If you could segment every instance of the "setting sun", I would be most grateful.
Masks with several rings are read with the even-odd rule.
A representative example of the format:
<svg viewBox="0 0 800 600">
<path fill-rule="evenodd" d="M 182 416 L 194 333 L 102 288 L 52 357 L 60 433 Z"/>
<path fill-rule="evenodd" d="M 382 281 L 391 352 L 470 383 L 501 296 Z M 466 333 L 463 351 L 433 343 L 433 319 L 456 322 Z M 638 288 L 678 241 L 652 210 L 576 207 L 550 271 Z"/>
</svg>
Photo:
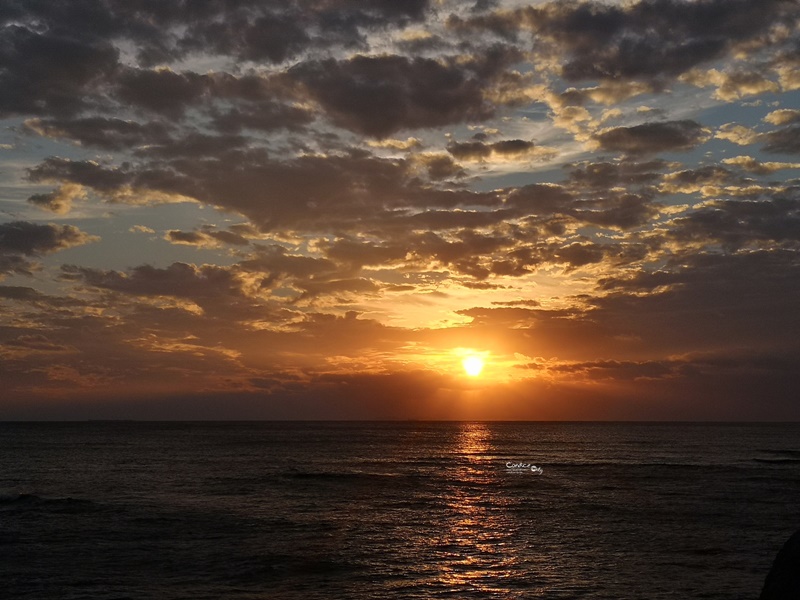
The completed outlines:
<svg viewBox="0 0 800 600">
<path fill-rule="evenodd" d="M 474 377 L 478 376 L 482 371 L 484 367 L 484 361 L 481 357 L 477 356 L 470 356 L 463 359 L 462 364 L 467 375 Z"/>
</svg>

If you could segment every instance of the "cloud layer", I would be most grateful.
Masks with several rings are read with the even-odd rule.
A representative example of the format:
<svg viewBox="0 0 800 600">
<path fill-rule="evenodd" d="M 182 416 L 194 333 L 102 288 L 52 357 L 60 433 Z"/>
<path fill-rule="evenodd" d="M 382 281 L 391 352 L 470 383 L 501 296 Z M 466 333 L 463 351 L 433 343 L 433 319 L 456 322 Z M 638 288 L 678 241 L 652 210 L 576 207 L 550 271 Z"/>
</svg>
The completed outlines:
<svg viewBox="0 0 800 600">
<path fill-rule="evenodd" d="M 648 0 L 637 2 L 445 2 L 373 0 L 197 3 L 91 1 L 83 2 L 6 2 L 0 10 L 0 161 L 0 305 L 0 359 L 7 399 L 0 416 L 115 414 L 192 417 L 193 397 L 217 417 L 536 418 L 800 418 L 797 391 L 800 222 L 798 135 L 800 11 L 791 0 Z M 482 381 L 465 379 L 458 365 L 469 351 L 490 357 Z M 463 399 L 477 395 L 488 400 L 478 410 Z"/>
</svg>

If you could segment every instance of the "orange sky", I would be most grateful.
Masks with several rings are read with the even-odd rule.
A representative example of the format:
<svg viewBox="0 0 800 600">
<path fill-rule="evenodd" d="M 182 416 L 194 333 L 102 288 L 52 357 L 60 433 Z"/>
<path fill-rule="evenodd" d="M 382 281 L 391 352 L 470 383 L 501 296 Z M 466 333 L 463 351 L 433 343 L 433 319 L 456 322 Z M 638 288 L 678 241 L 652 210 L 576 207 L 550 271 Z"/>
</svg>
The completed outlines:
<svg viewBox="0 0 800 600">
<path fill-rule="evenodd" d="M 122 2 L 17 4 L 2 13 L 0 73 L 0 419 L 142 418 L 799 420 L 800 194 L 800 101 L 798 7 L 791 1 L 665 0 L 658 2 L 354 2 L 255 2 L 187 8 L 164 2 L 137 10 Z M 470 355 L 485 361 L 481 375 L 470 377 L 461 364 Z"/>
</svg>

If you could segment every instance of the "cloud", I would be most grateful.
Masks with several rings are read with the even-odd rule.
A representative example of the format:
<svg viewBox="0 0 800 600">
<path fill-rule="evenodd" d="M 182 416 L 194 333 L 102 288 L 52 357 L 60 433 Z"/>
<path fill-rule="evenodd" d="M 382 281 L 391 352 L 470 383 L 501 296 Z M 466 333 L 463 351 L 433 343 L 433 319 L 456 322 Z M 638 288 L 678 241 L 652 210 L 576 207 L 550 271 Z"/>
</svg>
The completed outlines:
<svg viewBox="0 0 800 600">
<path fill-rule="evenodd" d="M 775 153 L 796 154 L 800 154 L 800 124 L 795 124 L 764 134 L 762 139 L 766 142 L 764 146 L 764 150 Z"/>
<path fill-rule="evenodd" d="M 7 254 L 17 254 L 27 256 L 39 256 L 82 245 L 98 240 L 97 236 L 92 236 L 71 225 L 39 224 L 21 221 L 0 224 L 0 253 Z"/>
<path fill-rule="evenodd" d="M 794 338 L 800 234 L 796 164 L 799 112 L 791 107 L 799 13 L 789 0 L 684 0 L 431 3 L 427 0 L 245 0 L 191 3 L 11 2 L 0 9 L 0 116 L 5 118 L 1 208 L 12 222 L 0 224 L 0 275 L 31 276 L 29 286 L 1 285 L 0 363 L 7 397 L 69 400 L 129 393 L 178 410 L 169 398 L 200 399 L 212 415 L 214 393 L 249 406 L 297 401 L 314 414 L 343 416 L 318 399 L 334 399 L 356 415 L 475 414 L 430 408 L 428 400 L 482 391 L 446 373 L 453 348 L 480 347 L 496 361 L 486 416 L 660 416 L 749 414 L 744 396 L 763 388 L 774 416 L 788 407 L 778 388 L 798 381 L 789 369 L 800 355 Z M 96 250 L 73 252 L 68 265 L 57 252 L 98 240 L 83 229 L 106 233 Z M 23 221 L 38 208 L 69 218 L 70 225 Z M 409 401 L 388 386 L 422 396 Z M 397 404 L 377 409 L 375 395 Z M 768 160 L 758 151 L 789 155 Z"/>
<path fill-rule="evenodd" d="M 505 67 L 518 58 L 518 53 L 510 48 L 494 47 L 483 56 L 470 61 L 438 60 L 391 55 L 373 56 L 358 55 L 346 60 L 329 59 L 303 62 L 288 70 L 288 77 L 302 86 L 310 98 L 316 102 L 336 125 L 374 138 L 384 138 L 403 130 L 435 127 L 462 122 L 480 122 L 492 116 L 495 110 L 486 98 L 485 90 Z"/>
<path fill-rule="evenodd" d="M 314 114 L 309 110 L 298 106 L 281 103 L 270 100 L 248 103 L 243 103 L 243 107 L 213 112 L 213 124 L 219 131 L 237 133 L 247 129 L 259 131 L 273 131 L 283 129 L 294 131 L 299 131 L 314 120 Z"/>
<path fill-rule="evenodd" d="M 621 152 L 628 154 L 648 154 L 669 151 L 684 151 L 689 150 L 701 144 L 707 140 L 710 132 L 695 121 L 685 120 L 658 123 L 647 123 L 630 127 L 620 127 L 603 129 L 592 137 L 602 150 L 607 150 Z"/>
<path fill-rule="evenodd" d="M 71 347 L 55 343 L 49 340 L 47 336 L 40 334 L 34 334 L 32 335 L 21 335 L 15 339 L 4 342 L 6 347 L 21 349 L 26 351 L 41 352 L 70 352 L 75 350 Z"/>
<path fill-rule="evenodd" d="M 241 268 L 248 272 L 254 273 L 259 276 L 259 287 L 265 289 L 287 280 L 311 280 L 319 282 L 342 277 L 335 263 L 325 258 L 321 258 L 292 253 L 282 246 L 272 244 L 267 246 L 257 246 L 255 255 L 240 263 Z"/>
<path fill-rule="evenodd" d="M 574 192 L 565 186 L 550 184 L 535 184 L 514 189 L 509 193 L 506 203 L 517 215 L 540 219 L 545 233 L 549 235 L 556 235 L 565 233 L 564 217 L 574 224 L 588 224 L 625 229 L 644 224 L 658 212 L 648 192 L 644 194 L 611 192 L 596 195 L 586 194 L 579 190 Z"/>
<path fill-rule="evenodd" d="M 119 168 L 107 168 L 95 161 L 75 161 L 58 157 L 50 157 L 35 167 L 28 170 L 29 180 L 36 183 L 41 182 L 61 181 L 91 188 L 99 192 L 109 192 L 131 183 L 132 179 L 129 174 Z"/>
<path fill-rule="evenodd" d="M 248 19 L 246 14 L 221 15 L 223 19 L 213 21 L 205 20 L 192 29 L 179 42 L 184 49 L 197 51 L 213 48 L 217 53 L 236 56 L 239 60 L 280 63 L 296 55 L 310 45 L 311 39 L 304 27 L 306 23 L 302 16 L 292 12 L 282 13 L 266 13 Z"/>
<path fill-rule="evenodd" d="M 321 4 L 308 0 L 290 4 L 275 2 L 243 2 L 240 7 L 230 9 L 210 8 L 180 40 L 178 48 L 196 51 L 210 50 L 245 61 L 281 63 L 309 49 L 342 45 L 350 47 L 364 45 L 364 32 L 374 28 L 399 28 L 421 19 L 428 9 L 428 0 L 414 0 L 400 3 L 383 0 L 372 0 L 368 2 L 355 2 L 351 0 L 338 0 Z"/>
<path fill-rule="evenodd" d="M 614 292 L 592 301 L 598 310 L 592 315 L 601 321 L 625 315 L 627 333 L 651 348 L 660 347 L 660 352 L 668 354 L 707 351 L 729 351 L 733 348 L 744 348 L 756 353 L 764 346 L 764 340 L 769 339 L 769 348 L 796 348 L 796 341 L 786 328 L 786 323 L 792 320 L 793 305 L 800 297 L 800 289 L 796 279 L 800 265 L 793 250 L 756 250 L 747 252 L 687 254 L 673 260 L 663 269 L 650 272 L 642 271 L 627 277 L 613 277 L 600 282 L 602 289 Z M 752 286 L 753 277 L 759 281 L 759 287 Z"/>
<path fill-rule="evenodd" d="M 761 139 L 761 135 L 752 129 L 746 127 L 735 123 L 728 123 L 721 126 L 715 134 L 715 138 L 724 139 L 738 145 L 749 145 L 755 143 Z"/>
<path fill-rule="evenodd" d="M 467 174 L 462 167 L 446 154 L 442 153 L 420 153 L 413 156 L 411 159 L 425 169 L 427 176 L 430 180 L 435 181 L 466 177 Z"/>
<path fill-rule="evenodd" d="M 216 248 L 224 245 L 245 246 L 249 245 L 250 241 L 240 234 L 230 231 L 222 231 L 218 230 L 212 226 L 204 226 L 201 230 L 186 232 L 178 230 L 169 230 L 163 238 L 175 244 L 180 244 L 208 248 Z"/>
<path fill-rule="evenodd" d="M 397 139 L 370 140 L 367 142 L 370 147 L 403 151 L 407 151 L 421 148 L 423 144 L 418 138 L 408 137 L 405 141 Z"/>
<path fill-rule="evenodd" d="M 29 197 L 28 202 L 41 208 L 59 214 L 66 214 L 71 210 L 73 201 L 81 199 L 85 199 L 87 195 L 85 189 L 80 184 L 67 183 L 52 192 L 43 194 L 36 194 Z"/>
<path fill-rule="evenodd" d="M 599 189 L 608 189 L 619 186 L 626 186 L 647 185 L 655 183 L 660 177 L 660 172 L 671 166 L 666 161 L 658 160 L 642 162 L 625 161 L 619 163 L 605 162 L 585 162 L 567 166 L 570 170 L 570 181 L 576 185 Z"/>
<path fill-rule="evenodd" d="M 719 241 L 727 251 L 734 251 L 747 246 L 769 242 L 800 244 L 800 199 L 780 196 L 772 200 L 756 201 L 748 200 L 742 201 L 736 200 L 714 201 L 687 215 L 676 218 L 668 235 L 682 241 L 695 241 L 710 240 Z"/>
<path fill-rule="evenodd" d="M 704 72 L 695 70 L 684 75 L 681 79 L 687 82 L 701 87 L 711 85 L 718 86 L 713 97 L 729 102 L 748 96 L 757 95 L 768 92 L 778 92 L 780 88 L 778 84 L 768 79 L 761 73 L 754 71 L 739 71 L 724 73 L 714 69 Z"/>
<path fill-rule="evenodd" d="M 677 0 L 659 0 L 654 2 L 638 2 L 620 6 L 595 2 L 570 2 L 550 3 L 521 10 L 522 22 L 537 38 L 549 42 L 551 53 L 562 57 L 560 70 L 563 77 L 569 81 L 617 79 L 657 80 L 661 78 L 678 76 L 696 66 L 721 57 L 738 45 L 754 40 L 771 29 L 797 20 L 789 2 L 772 0 L 755 5 L 744 0 L 705 0 L 701 2 L 685 2 Z"/>
<path fill-rule="evenodd" d="M 179 139 L 170 140 L 160 144 L 153 144 L 136 151 L 134 155 L 150 158 L 196 158 L 206 156 L 212 156 L 239 149 L 245 148 L 248 142 L 243 136 L 229 134 L 219 135 L 210 135 L 199 133 L 190 133 Z"/>
<path fill-rule="evenodd" d="M 481 141 L 461 142 L 451 142 L 445 149 L 458 160 L 475 161 L 481 161 L 493 158 L 522 160 L 527 159 L 552 159 L 558 152 L 552 148 L 537 147 L 533 142 L 519 139 L 510 139 L 491 143 Z"/>
<path fill-rule="evenodd" d="M 22 221 L 0 223 L 0 277 L 14 273 L 24 275 L 30 275 L 39 268 L 37 263 L 29 260 L 29 257 L 37 257 L 97 241 L 101 238 L 90 235 L 71 225 L 39 224 Z"/>
<path fill-rule="evenodd" d="M 221 296 L 245 296 L 244 283 L 229 269 L 212 265 L 195 266 L 183 263 L 174 263 L 168 267 L 161 269 L 147 265 L 136 267 L 127 274 L 109 270 L 108 271 L 72 266 L 63 267 L 64 276 L 73 280 L 78 280 L 95 287 L 137 295 L 148 296 L 174 296 L 201 300 Z"/>
<path fill-rule="evenodd" d="M 722 159 L 722 163 L 736 166 L 746 171 L 761 175 L 771 174 L 784 169 L 800 169 L 800 163 L 770 162 L 761 162 L 749 156 L 738 156 L 729 158 Z"/>
<path fill-rule="evenodd" d="M 307 231 L 327 229 L 335 222 L 344 231 L 361 229 L 365 221 L 385 218 L 387 209 L 403 207 L 451 207 L 461 205 L 491 205 L 500 203 L 497 194 L 441 189 L 420 180 L 413 161 L 375 157 L 365 152 L 326 156 L 309 155 L 287 160 L 272 160 L 264 150 L 230 150 L 212 156 L 187 160 L 177 152 L 173 161 L 157 164 L 128 164 L 117 167 L 103 165 L 93 161 L 76 161 L 51 157 L 29 171 L 29 179 L 34 182 L 51 181 L 78 184 L 89 188 L 109 201 L 131 203 L 197 201 L 236 211 L 248 217 L 265 231 L 290 227 L 303 228 Z M 441 175 L 442 164 L 428 164 L 428 173 L 435 178 Z M 213 140 L 199 140 L 201 148 L 213 148 Z M 193 155 L 184 147 L 187 156 Z"/>
<path fill-rule="evenodd" d="M 18 25 L 7 24 L 4 30 L 4 43 L 0 51 L 0 117 L 32 114 L 73 115 L 92 106 L 94 98 L 93 91 L 97 85 L 108 82 L 113 77 L 118 66 L 118 50 L 104 40 L 84 41 L 82 37 L 37 32 Z"/>
<path fill-rule="evenodd" d="M 186 108 L 197 103 L 209 92 L 210 77 L 190 72 L 177 73 L 165 67 L 157 70 L 141 69 L 127 69 L 119 77 L 117 95 L 125 103 L 170 117 L 175 118 L 182 116 Z"/>
<path fill-rule="evenodd" d="M 117 150 L 155 143 L 165 143 L 169 138 L 170 127 L 165 123 L 154 121 L 145 124 L 116 118 L 89 117 L 73 119 L 50 119 L 32 118 L 24 122 L 25 129 L 44 137 L 59 139 L 60 138 L 72 140 L 86 146 L 93 146 L 107 150 Z"/>
<path fill-rule="evenodd" d="M 766 115 L 763 120 L 774 125 L 785 125 L 800 122 L 800 110 L 790 109 L 781 109 L 770 112 Z"/>
<path fill-rule="evenodd" d="M 701 191 L 709 190 L 708 194 L 712 195 L 718 192 L 721 186 L 740 182 L 728 169 L 715 165 L 693 169 L 687 169 L 666 174 L 663 178 L 663 182 L 660 188 L 661 193 L 681 193 L 689 194 Z"/>
<path fill-rule="evenodd" d="M 576 268 L 590 264 L 601 262 L 605 255 L 604 248 L 596 244 L 575 242 L 556 251 L 555 258 L 560 261 L 568 263 L 571 268 Z"/>
<path fill-rule="evenodd" d="M 233 5 L 210 4 L 188 8 L 182 5 L 167 6 L 156 4 L 134 7 L 123 1 L 114 1 L 84 5 L 52 4 L 9 8 L 0 18 L 20 26 L 47 32 L 60 31 L 67 37 L 79 38 L 86 33 L 86 22 L 92 23 L 92 37 L 104 40 L 123 41 L 132 48 L 136 60 L 145 67 L 176 60 L 201 51 L 233 58 L 239 61 L 280 62 L 313 48 L 353 47 L 364 43 L 365 32 L 374 29 L 399 28 L 423 18 L 428 9 L 428 0 L 416 0 L 400 3 L 377 0 L 358 2 L 350 0 L 336 0 L 322 4 L 309 0 L 299 0 L 290 4 L 284 2 L 244 0 Z"/>
</svg>

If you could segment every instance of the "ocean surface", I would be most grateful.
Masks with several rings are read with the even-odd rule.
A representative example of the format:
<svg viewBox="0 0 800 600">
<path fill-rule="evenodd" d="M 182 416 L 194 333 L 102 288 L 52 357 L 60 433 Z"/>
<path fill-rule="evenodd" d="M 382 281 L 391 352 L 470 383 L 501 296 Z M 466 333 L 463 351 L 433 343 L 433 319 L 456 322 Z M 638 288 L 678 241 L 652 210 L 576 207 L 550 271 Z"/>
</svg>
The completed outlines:
<svg viewBox="0 0 800 600">
<path fill-rule="evenodd" d="M 800 524 L 800 424 L 635 424 L 631 423 L 289 422 L 205 423 L 84 422 L 80 423 L 0 423 L 0 597 L 12 599 L 159 599 L 349 599 L 412 598 L 756 599 L 776 552 Z"/>
</svg>

